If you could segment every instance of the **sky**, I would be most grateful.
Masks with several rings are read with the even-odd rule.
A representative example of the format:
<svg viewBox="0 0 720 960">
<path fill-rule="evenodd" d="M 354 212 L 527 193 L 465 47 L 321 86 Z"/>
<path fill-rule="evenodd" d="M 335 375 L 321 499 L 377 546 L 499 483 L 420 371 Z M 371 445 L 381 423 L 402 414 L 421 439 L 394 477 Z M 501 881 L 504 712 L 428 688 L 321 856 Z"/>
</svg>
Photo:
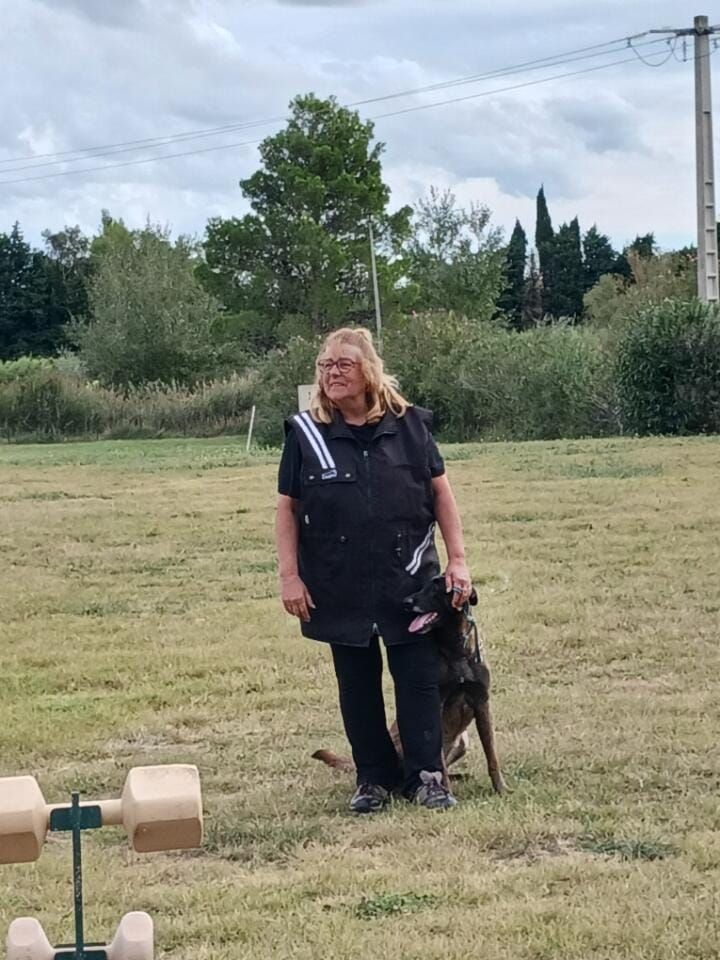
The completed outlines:
<svg viewBox="0 0 720 960">
<path fill-rule="evenodd" d="M 683 0 L 511 0 L 493 3 L 465 0 L 0 0 L 3 26 L 0 42 L 3 95 L 0 99 L 0 233 L 18 221 L 28 241 L 40 246 L 42 231 L 77 224 L 87 233 L 97 232 L 103 208 L 133 228 L 152 220 L 180 233 L 202 237 L 209 217 L 241 216 L 248 209 L 237 182 L 259 166 L 256 141 L 280 129 L 292 97 L 309 91 L 349 104 L 502 70 L 507 74 L 358 106 L 362 119 L 374 119 L 376 138 L 384 143 L 383 175 L 391 190 L 391 209 L 417 202 L 432 186 L 451 189 L 462 206 L 481 202 L 492 210 L 492 222 L 509 234 L 517 217 L 532 238 L 537 190 L 543 183 L 554 226 L 578 216 L 583 232 L 595 223 L 618 247 L 650 231 L 665 250 L 695 242 L 694 84 L 691 41 L 670 46 L 665 35 L 639 35 L 657 27 L 689 28 L 696 13 L 720 23 L 720 10 L 706 3 L 696 9 Z M 135 142 L 180 134 L 194 136 L 160 146 Z M 193 150 L 203 153 L 139 163 L 133 161 Z M 528 63 L 554 57 L 568 61 L 539 68 Z M 210 136 L 205 131 L 233 125 L 239 128 Z M 709 60 L 717 75 L 720 58 Z"/>
</svg>

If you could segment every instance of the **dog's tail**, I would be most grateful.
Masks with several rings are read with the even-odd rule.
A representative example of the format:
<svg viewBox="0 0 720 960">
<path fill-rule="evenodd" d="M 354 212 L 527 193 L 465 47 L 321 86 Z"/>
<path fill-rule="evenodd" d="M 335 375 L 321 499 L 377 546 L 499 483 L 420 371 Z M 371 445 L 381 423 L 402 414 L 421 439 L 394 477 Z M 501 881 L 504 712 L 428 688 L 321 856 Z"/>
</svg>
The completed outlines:
<svg viewBox="0 0 720 960">
<path fill-rule="evenodd" d="M 331 751 L 326 749 L 318 749 L 312 755 L 313 758 L 321 761 L 327 765 L 334 768 L 339 769 L 345 772 L 353 772 L 355 768 L 353 761 L 349 758 L 339 756 Z"/>
</svg>

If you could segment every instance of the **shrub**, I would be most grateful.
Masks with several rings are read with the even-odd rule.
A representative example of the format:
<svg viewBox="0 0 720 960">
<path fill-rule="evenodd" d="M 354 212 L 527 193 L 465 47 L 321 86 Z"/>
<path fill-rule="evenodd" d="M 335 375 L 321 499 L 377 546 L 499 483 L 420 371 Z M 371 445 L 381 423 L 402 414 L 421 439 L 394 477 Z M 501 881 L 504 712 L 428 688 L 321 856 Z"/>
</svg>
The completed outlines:
<svg viewBox="0 0 720 960">
<path fill-rule="evenodd" d="M 717 307 L 703 304 L 696 300 L 667 300 L 661 304 L 645 308 L 629 319 L 628 328 L 618 344 L 616 375 L 623 416 L 628 428 L 642 434 L 670 433 L 675 434 L 720 432 L 720 312 Z"/>
<path fill-rule="evenodd" d="M 42 439 L 60 439 L 66 436 L 79 435 L 99 435 L 105 422 L 108 396 L 106 392 L 62 375 L 50 367 L 40 366 L 24 375 L 0 384 L 0 428 L 6 437 L 23 436 L 33 436 Z"/>
<path fill-rule="evenodd" d="M 546 439 L 606 433 L 617 429 L 616 405 L 613 396 L 612 365 L 598 337 L 580 329 L 557 325 L 515 333 L 493 324 L 480 324 L 454 315 L 433 315 L 416 317 L 388 335 L 386 356 L 388 368 L 397 375 L 408 398 L 435 411 L 436 431 L 448 440 L 467 440 L 481 438 Z"/>
<path fill-rule="evenodd" d="M 23 356 L 14 360 L 4 361 L 0 360 L 0 384 L 8 383 L 14 380 L 29 376 L 42 369 L 51 369 L 53 365 L 53 361 L 48 358 L 38 358 L 30 356 Z"/>
</svg>

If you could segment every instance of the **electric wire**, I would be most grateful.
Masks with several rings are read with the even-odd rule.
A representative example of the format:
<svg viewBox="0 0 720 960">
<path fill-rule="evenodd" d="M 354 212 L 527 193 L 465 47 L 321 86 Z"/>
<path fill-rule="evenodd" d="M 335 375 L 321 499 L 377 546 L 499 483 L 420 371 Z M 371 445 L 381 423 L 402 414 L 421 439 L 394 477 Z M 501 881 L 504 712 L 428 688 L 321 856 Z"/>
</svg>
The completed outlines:
<svg viewBox="0 0 720 960">
<path fill-rule="evenodd" d="M 378 120 L 495 95 L 554 81 L 570 78 L 628 63 L 635 62 L 637 54 L 634 49 L 634 56 L 588 67 L 578 70 L 539 78 L 508 86 L 429 103 L 416 105 L 371 116 L 370 120 Z M 164 160 L 199 155 L 222 150 L 232 149 L 259 144 L 265 138 L 258 138 L 227 144 L 223 144 L 186 151 L 158 155 L 91 167 L 86 167 L 0 181 L 0 185 L 9 185 L 96 172 L 124 167 L 144 164 Z M 390 95 L 386 95 L 363 102 L 377 102 L 388 99 Z M 657 41 L 649 41 L 667 43 L 667 38 Z M 260 125 L 261 121 L 255 121 L 251 125 Z M 560 61 L 549 65 L 561 65 Z M 78 159 L 94 159 L 91 156 Z M 510 69 L 505 67 L 507 76 Z M 283 116 L 279 121 L 288 119 Z M 448 80 L 447 87 L 452 83 Z"/>
<path fill-rule="evenodd" d="M 5 167 L 3 173 L 21 172 L 26 169 L 37 169 L 60 164 L 85 160 L 189 141 L 286 121 L 288 117 L 278 116 L 264 120 L 246 121 L 161 137 L 138 139 L 53 153 L 39 154 L 29 157 L 0 160 L 0 166 Z M 558 54 L 487 72 L 407 90 L 354 101 L 345 105 L 349 108 L 371 105 L 392 99 L 445 89 L 518 73 L 559 66 L 585 59 L 608 55 L 619 51 L 604 48 L 615 46 L 633 38 L 623 38 L 619 40 L 582 48 L 563 54 Z M 15 167 L 8 167 L 4 165 L 28 158 L 33 162 Z M 646 46 L 669 42 L 664 38 L 647 41 L 639 46 Z M 34 162 L 49 157 L 62 158 L 39 163 Z"/>
</svg>

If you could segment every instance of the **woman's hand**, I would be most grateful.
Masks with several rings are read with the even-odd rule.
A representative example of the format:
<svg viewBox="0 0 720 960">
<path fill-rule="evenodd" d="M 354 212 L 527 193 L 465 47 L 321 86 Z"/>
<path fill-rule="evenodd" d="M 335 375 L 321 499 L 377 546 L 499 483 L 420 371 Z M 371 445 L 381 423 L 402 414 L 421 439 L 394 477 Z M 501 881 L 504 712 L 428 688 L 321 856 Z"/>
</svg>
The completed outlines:
<svg viewBox="0 0 720 960">
<path fill-rule="evenodd" d="M 465 560 L 449 560 L 444 574 L 447 593 L 453 592 L 451 601 L 454 608 L 459 609 L 467 602 L 470 596 L 472 588 L 471 576 L 465 562 Z"/>
<path fill-rule="evenodd" d="M 297 617 L 304 622 L 308 622 L 310 618 L 310 609 L 316 609 L 312 599 L 305 585 L 299 576 L 296 574 L 280 578 L 281 586 L 281 600 L 287 613 Z"/>
</svg>

